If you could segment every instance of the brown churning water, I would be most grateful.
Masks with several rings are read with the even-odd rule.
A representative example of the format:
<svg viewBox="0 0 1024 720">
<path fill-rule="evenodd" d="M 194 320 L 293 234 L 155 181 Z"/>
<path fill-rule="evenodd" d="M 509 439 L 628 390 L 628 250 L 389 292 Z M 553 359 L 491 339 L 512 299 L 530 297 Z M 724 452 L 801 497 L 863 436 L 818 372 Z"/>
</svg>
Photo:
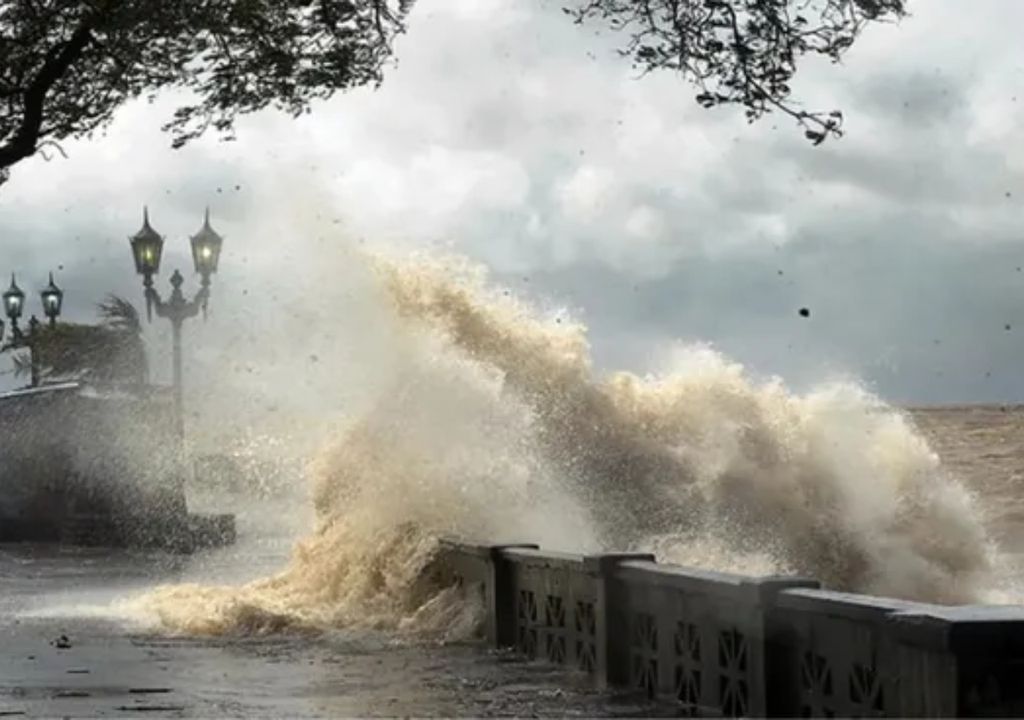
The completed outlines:
<svg viewBox="0 0 1024 720">
<path fill-rule="evenodd" d="M 670 371 L 652 378 L 623 373 L 599 375 L 592 370 L 585 326 L 551 318 L 488 283 L 480 270 L 460 261 L 421 257 L 409 261 L 369 260 L 387 328 L 377 334 L 390 359 L 360 369 L 360 378 L 372 377 L 372 396 L 310 463 L 317 524 L 295 548 L 289 565 L 278 575 L 239 587 L 185 585 L 160 588 L 138 601 L 169 631 L 210 634 L 368 626 L 448 637 L 465 635 L 475 625 L 478 610 L 448 591 L 428 585 L 423 574 L 443 534 L 493 542 L 529 540 L 562 550 L 649 549 L 663 562 L 750 573 L 796 572 L 820 578 L 830 588 L 944 602 L 987 601 L 1001 563 L 977 501 L 943 465 L 912 419 L 851 382 L 829 383 L 801 396 L 788 391 L 781 381 L 755 382 L 741 367 L 706 347 L 681 348 Z"/>
</svg>

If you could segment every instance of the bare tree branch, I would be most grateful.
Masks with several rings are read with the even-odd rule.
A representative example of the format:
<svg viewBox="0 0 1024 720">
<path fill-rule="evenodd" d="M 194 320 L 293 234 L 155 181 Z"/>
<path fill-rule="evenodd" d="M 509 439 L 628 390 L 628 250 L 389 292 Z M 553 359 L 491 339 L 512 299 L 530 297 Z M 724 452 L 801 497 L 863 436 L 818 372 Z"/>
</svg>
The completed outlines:
<svg viewBox="0 0 1024 720">
<path fill-rule="evenodd" d="M 171 134 L 172 147 L 180 147 L 211 129 L 232 140 L 237 117 L 271 107 L 296 115 L 310 112 L 314 102 L 354 87 L 377 86 L 415 0 L 0 0 L 0 184 L 15 164 L 45 148 L 59 148 L 62 141 L 90 136 L 108 125 L 115 111 L 129 100 L 173 87 L 189 91 L 195 100 L 178 108 L 163 128 Z M 562 0 L 572 5 L 564 10 L 578 23 L 601 23 L 627 38 L 619 51 L 643 72 L 673 70 L 700 88 L 696 98 L 700 105 L 739 104 L 751 123 L 774 110 L 792 117 L 815 145 L 841 133 L 842 113 L 804 110 L 791 96 L 790 82 L 802 55 L 819 54 L 838 62 L 868 23 L 892 21 L 904 15 L 904 0 Z"/>
<path fill-rule="evenodd" d="M 383 66 L 391 56 L 393 37 L 402 30 L 413 0 L 82 0 L 0 0 L 0 183 L 14 164 L 64 140 L 86 137 L 108 125 L 115 110 L 133 98 L 174 87 L 191 91 L 197 101 L 179 108 L 164 128 L 172 133 L 172 145 L 177 148 L 211 128 L 231 138 L 236 117 L 272 106 L 296 115 L 309 111 L 312 102 L 342 90 L 381 82 Z"/>
<path fill-rule="evenodd" d="M 38 74 L 24 91 L 23 111 L 20 124 L 16 132 L 0 146 L 0 167 L 6 168 L 36 152 L 40 138 L 40 129 L 44 120 L 44 106 L 47 94 L 57 82 L 80 56 L 90 39 L 90 27 L 88 23 L 83 23 L 66 43 L 52 48 L 47 54 L 47 59 Z"/>
<path fill-rule="evenodd" d="M 840 111 L 807 111 L 791 98 L 791 85 L 800 57 L 809 54 L 823 55 L 838 63 L 868 23 L 896 21 L 905 14 L 905 0 L 582 0 L 564 11 L 578 23 L 599 22 L 628 37 L 619 52 L 633 60 L 635 67 L 646 73 L 662 69 L 676 72 L 700 88 L 695 100 L 706 108 L 729 103 L 743 106 L 748 121 L 753 122 L 776 110 L 789 116 L 804 128 L 806 138 L 816 145 L 831 137 L 841 137 L 843 116 Z"/>
</svg>

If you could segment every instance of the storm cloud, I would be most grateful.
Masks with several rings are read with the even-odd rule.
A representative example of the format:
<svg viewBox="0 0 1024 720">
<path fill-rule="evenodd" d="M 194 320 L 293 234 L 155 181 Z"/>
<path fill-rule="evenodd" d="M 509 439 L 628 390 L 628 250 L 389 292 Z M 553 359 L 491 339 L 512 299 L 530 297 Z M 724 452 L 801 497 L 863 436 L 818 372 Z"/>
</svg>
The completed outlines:
<svg viewBox="0 0 1024 720">
<path fill-rule="evenodd" d="M 655 370 L 675 342 L 710 342 L 760 375 L 778 375 L 799 388 L 838 374 L 855 377 L 897 402 L 1009 401 L 1024 398 L 1024 377 L 1018 370 L 1024 346 L 1024 60 L 1016 34 L 1024 18 L 1024 6 L 1014 0 L 917 0 L 901 24 L 868 29 L 842 67 L 814 61 L 802 68 L 794 90 L 810 106 L 844 110 L 848 136 L 812 149 L 789 119 L 775 116 L 749 126 L 735 108 L 700 109 L 692 88 L 670 74 L 639 77 L 614 51 L 619 38 L 582 29 L 565 20 L 558 3 L 514 0 L 420 0 L 382 89 L 338 96 L 299 121 L 267 112 L 241 121 L 236 143 L 207 138 L 177 152 L 158 128 L 174 108 L 174 96 L 126 107 L 103 138 L 67 145 L 68 159 L 34 160 L 16 168 L 0 195 L 1 273 L 17 271 L 27 289 L 39 289 L 52 268 L 68 292 L 68 317 L 84 319 L 107 291 L 140 297 L 126 244 L 148 202 L 157 228 L 170 235 L 169 265 L 187 267 L 184 237 L 198 228 L 206 204 L 228 241 L 214 297 L 223 309 L 198 334 L 190 362 L 225 362 L 251 319 L 282 310 L 273 297 L 301 298 L 318 253 L 330 252 L 332 235 L 407 247 L 450 246 L 490 267 L 498 279 L 542 304 L 567 308 L 589 324 L 599 367 Z M 282 318 L 280 330 L 250 342 L 270 347 L 296 330 Z M 160 327 L 150 340 L 158 355 L 166 349 Z"/>
</svg>

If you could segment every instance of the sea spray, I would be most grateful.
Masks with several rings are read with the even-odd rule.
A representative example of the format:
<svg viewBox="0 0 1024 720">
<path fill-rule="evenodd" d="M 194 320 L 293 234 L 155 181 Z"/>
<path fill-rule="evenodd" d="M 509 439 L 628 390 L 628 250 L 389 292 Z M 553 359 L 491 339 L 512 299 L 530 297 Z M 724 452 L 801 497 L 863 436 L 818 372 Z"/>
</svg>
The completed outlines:
<svg viewBox="0 0 1024 720">
<path fill-rule="evenodd" d="M 903 415 L 853 383 L 834 382 L 803 396 L 790 394 L 778 379 L 756 385 L 739 365 L 702 346 L 680 352 L 676 370 L 648 379 L 624 372 L 598 379 L 590 370 L 583 326 L 540 322 L 525 306 L 487 288 L 477 273 L 453 277 L 452 266 L 422 260 L 414 265 L 389 267 L 390 288 L 404 317 L 434 324 L 450 342 L 479 363 L 503 372 L 505 394 L 532 406 L 538 446 L 556 478 L 567 485 L 594 518 L 598 536 L 605 547 L 646 549 L 654 539 L 678 538 L 677 551 L 662 559 L 696 564 L 686 549 L 710 537 L 728 549 L 710 563 L 717 569 L 742 569 L 754 547 L 762 558 L 767 547 L 776 567 L 817 577 L 832 588 L 944 601 L 972 598 L 988 570 L 991 551 L 983 527 L 966 491 L 944 472 L 937 457 Z"/>
<path fill-rule="evenodd" d="M 373 376 L 373 395 L 311 464 L 317 520 L 313 533 L 296 546 L 291 562 L 279 575 L 240 587 L 180 586 L 156 590 L 141 601 L 169 630 L 192 633 L 267 632 L 299 628 L 374 627 L 452 637 L 470 632 L 480 611 L 455 591 L 432 583 L 429 570 L 442 535 L 453 535 L 486 542 L 529 540 L 562 550 L 654 549 L 662 561 L 744 572 L 795 572 L 817 577 L 833 588 L 947 602 L 972 600 L 984 583 L 992 554 L 981 522 L 966 491 L 944 471 L 934 453 L 905 417 L 853 383 L 831 383 L 805 395 L 790 394 L 779 380 L 755 383 L 741 366 L 704 347 L 680 349 L 674 369 L 653 378 L 621 373 L 600 377 L 591 368 L 585 327 L 566 318 L 548 319 L 506 291 L 488 285 L 482 271 L 464 261 L 420 256 L 410 260 L 372 259 L 380 293 L 396 354 L 388 362 L 359 369 L 361 378 Z"/>
</svg>

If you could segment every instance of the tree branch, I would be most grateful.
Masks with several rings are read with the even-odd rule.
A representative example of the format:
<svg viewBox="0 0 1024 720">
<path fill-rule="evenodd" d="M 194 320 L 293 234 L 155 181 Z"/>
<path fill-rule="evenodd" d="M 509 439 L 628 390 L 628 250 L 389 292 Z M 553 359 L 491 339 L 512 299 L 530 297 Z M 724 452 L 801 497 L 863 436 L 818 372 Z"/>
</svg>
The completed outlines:
<svg viewBox="0 0 1024 720">
<path fill-rule="evenodd" d="M 0 147 L 0 168 L 7 168 L 19 161 L 34 154 L 38 148 L 41 127 L 44 120 L 44 109 L 47 93 L 67 72 L 81 55 L 91 38 L 91 25 L 86 19 L 75 31 L 67 42 L 52 48 L 47 54 L 47 59 L 37 75 L 25 90 L 22 121 L 13 136 Z"/>
</svg>

